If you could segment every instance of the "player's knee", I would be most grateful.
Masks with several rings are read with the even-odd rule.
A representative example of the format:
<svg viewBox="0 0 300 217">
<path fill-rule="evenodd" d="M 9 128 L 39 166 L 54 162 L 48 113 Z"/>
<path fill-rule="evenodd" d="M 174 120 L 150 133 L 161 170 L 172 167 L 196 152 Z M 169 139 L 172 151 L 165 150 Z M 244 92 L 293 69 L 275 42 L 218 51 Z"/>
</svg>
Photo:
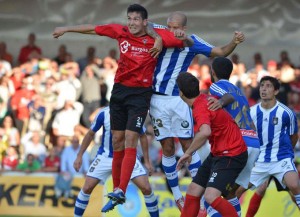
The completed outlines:
<svg viewBox="0 0 300 217">
<path fill-rule="evenodd" d="M 83 193 L 87 194 L 91 194 L 94 188 L 94 186 L 90 184 L 86 183 L 86 185 L 85 183 L 82 189 Z"/>
<path fill-rule="evenodd" d="M 300 187 L 298 182 L 292 182 L 294 183 L 290 183 L 288 187 L 293 194 L 299 194 L 300 192 Z"/>
<path fill-rule="evenodd" d="M 204 194 L 204 198 L 207 203 L 212 204 L 214 200 L 219 196 L 217 195 L 216 195 L 210 192 L 205 192 Z"/>
<path fill-rule="evenodd" d="M 153 192 L 152 191 L 150 184 L 149 185 L 145 185 L 141 187 L 140 188 L 141 192 L 142 190 L 143 195 L 149 195 Z"/>
</svg>

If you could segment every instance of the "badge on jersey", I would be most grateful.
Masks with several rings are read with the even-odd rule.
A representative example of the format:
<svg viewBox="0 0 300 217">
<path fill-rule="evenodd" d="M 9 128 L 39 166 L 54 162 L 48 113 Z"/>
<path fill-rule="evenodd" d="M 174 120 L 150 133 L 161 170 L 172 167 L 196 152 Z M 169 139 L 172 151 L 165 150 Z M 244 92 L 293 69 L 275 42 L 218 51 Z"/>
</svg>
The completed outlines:
<svg viewBox="0 0 300 217">
<path fill-rule="evenodd" d="M 273 117 L 272 121 L 273 125 L 277 125 L 278 123 L 278 118 L 277 117 Z"/>
<path fill-rule="evenodd" d="M 143 43 L 146 44 L 148 40 L 147 39 L 143 39 Z"/>
</svg>

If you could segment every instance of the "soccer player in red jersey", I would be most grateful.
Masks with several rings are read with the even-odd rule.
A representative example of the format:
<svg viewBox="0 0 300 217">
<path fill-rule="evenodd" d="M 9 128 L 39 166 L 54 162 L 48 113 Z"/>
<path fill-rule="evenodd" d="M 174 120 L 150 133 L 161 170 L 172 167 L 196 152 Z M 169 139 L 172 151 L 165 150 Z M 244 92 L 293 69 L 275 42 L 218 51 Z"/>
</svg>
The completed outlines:
<svg viewBox="0 0 300 217">
<path fill-rule="evenodd" d="M 179 31 L 172 33 L 164 29 L 155 29 L 158 35 L 150 37 L 146 32 L 148 14 L 145 8 L 137 4 L 133 4 L 128 7 L 127 12 L 127 27 L 119 24 L 95 25 L 86 25 L 66 27 L 57 27 L 52 35 L 57 38 L 67 32 L 75 32 L 89 34 L 96 34 L 109 37 L 117 40 L 119 45 L 120 53 L 120 59 L 118 62 L 118 68 L 115 77 L 115 82 L 110 101 L 110 107 L 113 150 L 114 148 L 112 174 L 113 178 L 114 192 L 108 194 L 110 201 L 103 207 L 102 212 L 106 212 L 113 209 L 117 204 L 121 204 L 125 202 L 125 193 L 136 159 L 136 148 L 140 132 L 145 120 L 150 104 L 150 100 L 152 93 L 152 79 L 157 60 L 155 57 L 158 55 L 160 46 L 156 46 L 162 41 L 164 47 L 183 47 L 184 41 L 188 41 L 188 38 L 183 31 Z"/>
<path fill-rule="evenodd" d="M 236 179 L 246 164 L 248 156 L 247 149 L 239 128 L 233 119 L 225 110 L 221 109 L 214 111 L 208 110 L 208 95 L 204 94 L 200 94 L 199 87 L 199 82 L 196 77 L 189 73 L 181 73 L 177 79 L 177 84 L 180 90 L 180 96 L 192 109 L 194 121 L 194 129 L 196 133 L 194 138 L 190 146 L 184 154 L 179 160 L 176 168 L 179 169 L 186 163 L 190 163 L 192 154 L 203 145 L 208 138 L 211 145 L 211 152 L 198 170 L 197 175 L 193 178 L 192 182 L 189 186 L 186 194 L 186 198 L 181 217 L 197 216 L 200 206 L 200 199 L 203 194 L 208 203 L 224 217 L 237 217 L 238 215 L 233 206 L 225 199 L 221 197 L 227 195 L 234 184 Z"/>
</svg>

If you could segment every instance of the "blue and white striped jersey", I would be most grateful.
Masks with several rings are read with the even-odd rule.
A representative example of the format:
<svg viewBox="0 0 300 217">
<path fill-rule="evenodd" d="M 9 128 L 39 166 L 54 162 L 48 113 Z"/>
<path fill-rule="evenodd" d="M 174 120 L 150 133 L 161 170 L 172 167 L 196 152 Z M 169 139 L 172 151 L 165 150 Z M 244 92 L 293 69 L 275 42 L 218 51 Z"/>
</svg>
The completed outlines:
<svg viewBox="0 0 300 217">
<path fill-rule="evenodd" d="M 202 54 L 208 57 L 210 56 L 213 46 L 206 42 L 202 39 L 195 35 L 190 36 L 194 40 L 194 44 L 192 47 L 178 48 L 167 48 L 169 49 L 164 48 L 160 54 L 158 60 L 154 73 L 153 82 L 153 91 L 163 94 L 171 96 L 179 96 L 179 90 L 177 85 L 176 80 L 179 74 L 179 73 L 187 71 L 194 57 L 198 54 Z"/>
<path fill-rule="evenodd" d="M 257 162 L 274 162 L 279 161 L 285 158 L 294 158 L 294 154 L 293 147 L 291 141 L 290 136 L 298 132 L 297 120 L 295 115 L 293 111 L 283 104 L 277 101 L 276 105 L 270 109 L 265 109 L 261 107 L 261 102 L 251 107 L 250 112 L 258 133 L 258 135 L 260 142 L 260 154 Z"/>
<path fill-rule="evenodd" d="M 98 150 L 97 154 L 101 155 L 105 155 L 103 156 L 111 158 L 113 157 L 113 155 L 112 136 L 110 124 L 110 111 L 108 106 L 99 111 L 90 127 L 91 130 L 96 133 L 102 126 L 103 128 L 103 130 L 101 144 Z M 142 129 L 141 135 L 145 133 L 146 130 L 145 125 Z"/>
<path fill-rule="evenodd" d="M 97 154 L 104 155 L 105 157 L 109 157 L 112 158 L 113 156 L 112 137 L 110 125 L 110 112 L 109 107 L 105 107 L 99 111 L 90 127 L 91 130 L 96 133 L 102 126 L 103 128 L 103 132 L 102 137 L 101 144 L 98 150 Z"/>
<path fill-rule="evenodd" d="M 224 107 L 226 110 L 233 118 L 241 130 L 244 139 L 248 147 L 259 148 L 259 144 L 256 132 L 251 128 L 252 118 L 251 118 L 249 105 L 247 99 L 239 88 L 231 83 L 227 80 L 221 79 L 211 85 L 209 90 L 211 95 L 216 96 L 220 98 L 227 93 L 231 94 L 235 100 L 234 102 Z"/>
</svg>

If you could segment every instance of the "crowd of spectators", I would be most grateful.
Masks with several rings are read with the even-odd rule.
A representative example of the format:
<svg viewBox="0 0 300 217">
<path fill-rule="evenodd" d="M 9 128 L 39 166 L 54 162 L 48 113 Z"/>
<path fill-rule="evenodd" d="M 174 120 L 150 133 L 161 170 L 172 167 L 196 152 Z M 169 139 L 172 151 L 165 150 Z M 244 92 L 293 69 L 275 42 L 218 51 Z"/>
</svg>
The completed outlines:
<svg viewBox="0 0 300 217">
<path fill-rule="evenodd" d="M 73 177 L 74 172 L 70 167 L 71 156 L 78 148 L 75 143 L 80 142 L 90 125 L 90 116 L 99 107 L 108 105 L 114 77 L 117 67 L 117 53 L 113 48 L 103 60 L 96 56 L 96 47 L 88 47 L 85 56 L 75 61 L 65 45 L 61 45 L 55 57 L 45 57 L 42 50 L 36 43 L 35 34 L 31 33 L 28 37 L 28 43 L 20 49 L 19 55 L 16 60 L 7 50 L 5 42 L 0 42 L 0 167 L 2 171 L 10 170 L 30 172 L 38 171 L 49 172 L 61 172 L 62 178 Z M 300 120 L 300 63 L 291 63 L 288 51 L 281 51 L 278 60 L 263 60 L 262 54 L 258 53 L 253 55 L 253 66 L 248 69 L 244 63 L 240 61 L 238 54 L 232 54 L 230 58 L 234 64 L 234 68 L 230 81 L 240 87 L 244 92 L 251 106 L 258 102 L 259 98 L 258 84 L 261 77 L 268 74 L 277 78 L 283 83 L 277 99 L 294 110 Z M 210 59 L 201 60 L 196 56 L 188 71 L 199 78 L 201 92 L 207 93 L 211 84 L 210 71 Z M 153 131 L 150 123 L 148 123 L 147 134 L 150 150 L 150 155 L 153 165 L 159 170 L 161 151 L 159 144 L 155 141 Z M 296 156 L 300 158 L 300 149 L 298 141 Z M 96 145 L 101 141 L 98 137 L 95 141 Z M 178 154 L 180 149 L 178 144 Z"/>
</svg>

